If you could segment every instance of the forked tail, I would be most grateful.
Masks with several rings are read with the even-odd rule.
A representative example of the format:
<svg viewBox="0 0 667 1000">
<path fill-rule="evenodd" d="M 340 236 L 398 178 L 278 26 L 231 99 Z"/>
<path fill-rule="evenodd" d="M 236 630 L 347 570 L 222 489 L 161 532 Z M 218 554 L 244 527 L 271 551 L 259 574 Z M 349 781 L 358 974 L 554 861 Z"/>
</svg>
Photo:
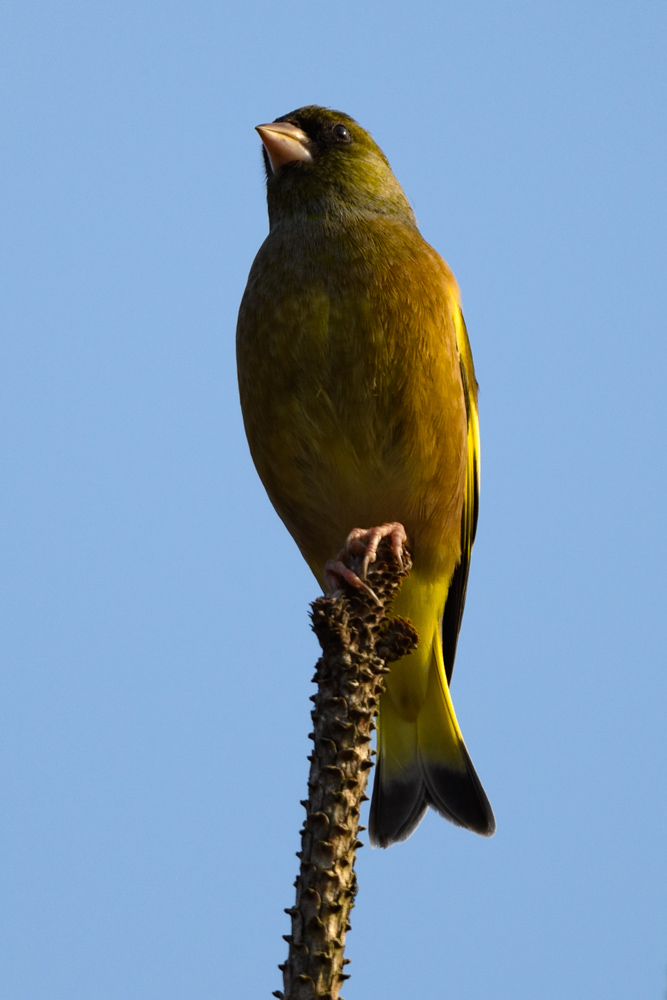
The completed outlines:
<svg viewBox="0 0 667 1000">
<path fill-rule="evenodd" d="M 425 698 L 415 718 L 410 719 L 401 714 L 392 699 L 391 679 L 381 700 L 378 727 L 378 754 L 370 813 L 369 836 L 372 846 L 387 847 L 410 836 L 430 806 L 451 822 L 485 836 L 491 836 L 495 830 L 495 821 L 492 809 L 468 753 L 456 719 L 446 679 L 438 634 L 431 649 Z"/>
</svg>

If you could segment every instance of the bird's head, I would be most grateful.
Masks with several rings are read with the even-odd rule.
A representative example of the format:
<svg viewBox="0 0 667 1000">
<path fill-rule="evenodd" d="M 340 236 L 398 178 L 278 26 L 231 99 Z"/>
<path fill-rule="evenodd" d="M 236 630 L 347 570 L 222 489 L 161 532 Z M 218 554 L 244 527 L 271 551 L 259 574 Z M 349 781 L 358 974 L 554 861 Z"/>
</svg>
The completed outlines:
<svg viewBox="0 0 667 1000">
<path fill-rule="evenodd" d="M 343 221 L 365 214 L 393 215 L 409 225 L 416 226 L 412 210 L 382 151 L 367 132 L 346 114 L 310 104 L 256 128 L 263 142 L 263 153 L 267 176 L 267 198 L 271 225 L 298 216 Z"/>
</svg>

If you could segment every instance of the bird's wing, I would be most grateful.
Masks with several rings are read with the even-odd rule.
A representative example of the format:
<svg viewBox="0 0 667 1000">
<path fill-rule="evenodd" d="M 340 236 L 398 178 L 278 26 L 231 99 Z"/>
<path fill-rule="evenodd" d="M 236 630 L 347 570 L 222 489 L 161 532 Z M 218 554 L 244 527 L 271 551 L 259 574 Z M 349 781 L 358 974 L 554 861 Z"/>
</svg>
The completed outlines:
<svg viewBox="0 0 667 1000">
<path fill-rule="evenodd" d="M 461 558 L 454 571 L 449 587 L 441 624 L 443 654 L 447 679 L 450 684 L 453 670 L 458 638 L 465 602 L 470 560 L 477 524 L 479 501 L 480 459 L 479 425 L 477 403 L 477 386 L 467 332 L 462 313 L 458 308 L 455 314 L 456 337 L 467 416 L 467 459 L 465 492 L 462 512 L 461 531 Z"/>
</svg>

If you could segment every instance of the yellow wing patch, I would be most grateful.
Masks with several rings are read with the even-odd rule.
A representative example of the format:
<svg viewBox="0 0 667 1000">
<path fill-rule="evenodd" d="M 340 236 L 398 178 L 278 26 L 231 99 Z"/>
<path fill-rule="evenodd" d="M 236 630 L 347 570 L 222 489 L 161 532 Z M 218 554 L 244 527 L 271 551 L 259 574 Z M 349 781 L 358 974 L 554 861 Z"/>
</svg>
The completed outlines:
<svg viewBox="0 0 667 1000">
<path fill-rule="evenodd" d="M 447 682 L 451 681 L 458 638 L 465 602 L 471 554 L 476 532 L 479 505 L 480 459 L 479 425 L 477 403 L 477 385 L 465 323 L 461 311 L 457 308 L 454 314 L 456 337 L 467 416 L 467 448 L 466 483 L 461 522 L 461 556 L 451 579 L 441 625 L 442 644 Z"/>
</svg>

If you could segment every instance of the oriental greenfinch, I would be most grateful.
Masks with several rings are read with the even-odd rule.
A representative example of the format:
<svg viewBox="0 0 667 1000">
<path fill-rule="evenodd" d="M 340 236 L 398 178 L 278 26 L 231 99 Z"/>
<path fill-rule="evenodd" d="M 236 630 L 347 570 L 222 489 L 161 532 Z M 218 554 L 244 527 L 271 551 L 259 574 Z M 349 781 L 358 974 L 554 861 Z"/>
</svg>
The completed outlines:
<svg viewBox="0 0 667 1000">
<path fill-rule="evenodd" d="M 368 586 L 345 567 L 341 546 L 363 544 L 371 561 L 380 537 L 389 534 L 398 556 L 407 535 L 414 567 L 398 592 L 392 613 L 411 619 L 420 636 L 416 650 L 392 665 L 379 706 L 377 764 L 368 826 L 372 845 L 386 847 L 411 835 L 429 805 L 448 820 L 485 836 L 495 832 L 494 816 L 460 733 L 449 690 L 465 597 L 479 502 L 479 439 L 476 379 L 457 283 L 446 263 L 420 235 L 414 214 L 385 156 L 369 134 L 345 113 L 309 105 L 257 128 L 263 143 L 270 230 L 253 263 L 239 313 L 237 336 L 238 375 L 245 428 L 255 466 L 272 502 L 323 589 L 331 589 L 342 575 L 358 586 Z"/>
</svg>

